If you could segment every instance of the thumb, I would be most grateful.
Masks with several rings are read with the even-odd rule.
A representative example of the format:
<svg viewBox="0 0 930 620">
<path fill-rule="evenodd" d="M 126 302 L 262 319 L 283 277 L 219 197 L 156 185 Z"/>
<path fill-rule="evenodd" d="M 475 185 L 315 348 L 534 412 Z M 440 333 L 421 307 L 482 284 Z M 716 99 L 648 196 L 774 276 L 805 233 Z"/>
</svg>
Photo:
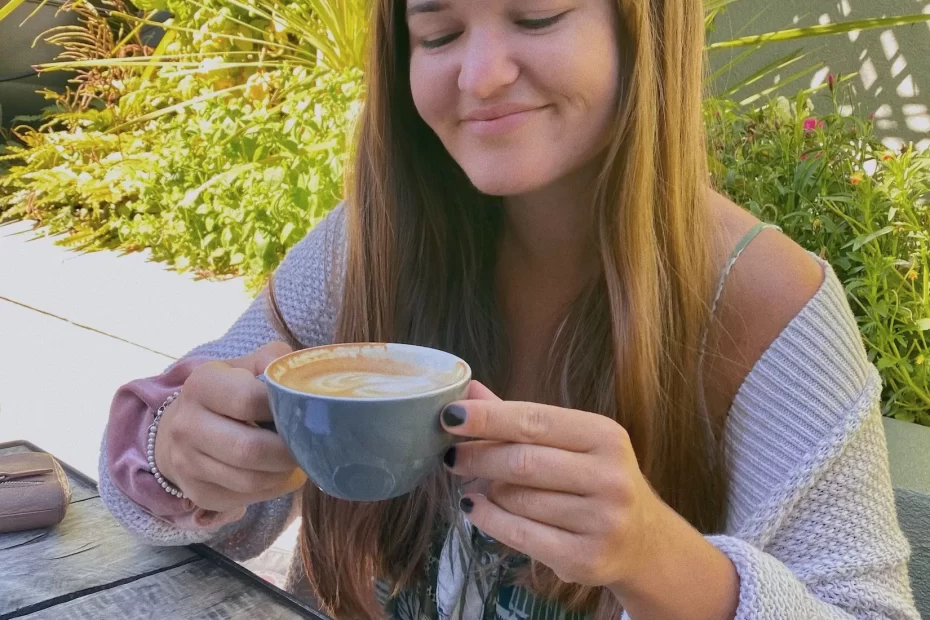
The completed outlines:
<svg viewBox="0 0 930 620">
<path fill-rule="evenodd" d="M 470 384 L 467 399 L 472 400 L 482 400 L 499 401 L 503 400 L 497 396 L 488 388 L 481 383 L 473 379 Z"/>
<path fill-rule="evenodd" d="M 271 362 L 293 351 L 289 345 L 283 342 L 277 341 L 266 344 L 245 356 L 228 360 L 225 362 L 230 366 L 236 368 L 242 368 L 247 370 L 256 376 L 265 372 L 265 370 Z"/>
</svg>

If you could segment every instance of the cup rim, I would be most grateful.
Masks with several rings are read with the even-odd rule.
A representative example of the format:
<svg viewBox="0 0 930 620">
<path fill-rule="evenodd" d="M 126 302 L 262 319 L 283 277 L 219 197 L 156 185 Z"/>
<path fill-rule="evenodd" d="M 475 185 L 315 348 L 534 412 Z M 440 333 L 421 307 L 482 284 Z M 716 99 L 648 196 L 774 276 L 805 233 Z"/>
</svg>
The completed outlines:
<svg viewBox="0 0 930 620">
<path fill-rule="evenodd" d="M 358 343 L 335 343 L 308 347 L 290 352 L 271 361 L 266 367 L 262 375 L 267 383 L 272 384 L 277 388 L 295 395 L 341 402 L 366 403 L 393 402 L 400 402 L 419 399 L 436 395 L 467 385 L 472 379 L 472 370 L 469 364 L 457 356 L 442 350 L 424 346 L 400 343 L 360 342 Z M 447 385 L 429 391 L 406 395 L 379 397 L 375 398 L 363 397 L 333 396 L 301 391 L 288 387 L 276 381 L 267 374 L 271 366 L 284 359 L 310 350 L 339 347 L 354 347 L 370 346 L 385 346 L 419 350 L 437 353 L 450 357 L 465 367 L 465 373 L 463 378 Z"/>
</svg>

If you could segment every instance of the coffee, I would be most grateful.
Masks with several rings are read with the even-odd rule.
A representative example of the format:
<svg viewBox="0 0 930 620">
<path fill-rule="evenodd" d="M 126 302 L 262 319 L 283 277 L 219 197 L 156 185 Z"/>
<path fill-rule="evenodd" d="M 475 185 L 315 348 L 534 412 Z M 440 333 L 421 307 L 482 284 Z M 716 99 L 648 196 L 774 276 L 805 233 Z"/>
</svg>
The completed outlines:
<svg viewBox="0 0 930 620">
<path fill-rule="evenodd" d="M 323 492 L 343 500 L 376 501 L 397 497 L 412 490 L 441 463 L 441 457 L 454 440 L 440 425 L 441 411 L 450 403 L 467 397 L 472 372 L 465 361 L 443 351 L 405 344 L 357 343 L 327 345 L 292 352 L 270 363 L 259 377 L 266 385 L 276 430 L 299 465 Z"/>
<path fill-rule="evenodd" d="M 395 398 L 422 394 L 442 388 L 455 382 L 459 377 L 458 373 L 443 372 L 413 363 L 378 357 L 352 356 L 350 357 L 315 358 L 282 370 L 273 377 L 281 385 L 296 391 L 324 396 L 354 398 Z"/>
</svg>

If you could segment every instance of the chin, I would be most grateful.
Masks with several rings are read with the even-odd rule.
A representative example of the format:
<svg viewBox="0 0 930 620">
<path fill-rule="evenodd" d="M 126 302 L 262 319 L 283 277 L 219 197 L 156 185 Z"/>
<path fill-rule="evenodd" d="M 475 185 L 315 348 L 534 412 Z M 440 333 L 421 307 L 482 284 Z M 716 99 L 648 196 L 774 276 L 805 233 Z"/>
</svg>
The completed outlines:
<svg viewBox="0 0 930 620">
<path fill-rule="evenodd" d="M 488 195 L 501 197 L 522 195 L 547 186 L 552 181 L 535 171 L 527 170 L 523 167 L 516 168 L 504 164 L 496 166 L 494 161 L 489 159 L 480 166 L 468 167 L 464 168 L 466 174 L 473 185 L 481 192 Z"/>
</svg>

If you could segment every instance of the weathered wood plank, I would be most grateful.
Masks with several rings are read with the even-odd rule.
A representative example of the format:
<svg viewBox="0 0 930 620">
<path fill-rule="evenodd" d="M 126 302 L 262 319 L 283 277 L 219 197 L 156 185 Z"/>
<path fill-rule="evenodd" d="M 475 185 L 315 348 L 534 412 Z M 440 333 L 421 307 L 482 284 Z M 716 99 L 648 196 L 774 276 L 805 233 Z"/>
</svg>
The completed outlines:
<svg viewBox="0 0 930 620">
<path fill-rule="evenodd" d="M 231 573 L 207 560 L 201 560 L 91 594 L 20 617 L 24 620 L 131 620 L 156 618 L 160 620 L 195 620 L 199 619 L 222 620 L 290 620 L 315 617 L 297 612 L 276 599 L 271 593 Z"/>
<path fill-rule="evenodd" d="M 142 544 L 131 537 L 108 512 L 98 497 L 71 505 L 63 522 L 54 528 L 0 535 L 0 617 L 36 603 L 173 566 L 196 555 L 191 550 L 181 547 L 154 547 Z"/>
<path fill-rule="evenodd" d="M 66 469 L 69 481 L 72 491 L 71 503 L 80 502 L 93 497 L 98 497 L 99 495 L 95 486 L 89 484 L 83 480 L 76 477 Z M 0 448 L 0 456 L 11 454 L 25 453 L 32 452 L 27 446 L 16 446 L 4 447 Z"/>
</svg>

